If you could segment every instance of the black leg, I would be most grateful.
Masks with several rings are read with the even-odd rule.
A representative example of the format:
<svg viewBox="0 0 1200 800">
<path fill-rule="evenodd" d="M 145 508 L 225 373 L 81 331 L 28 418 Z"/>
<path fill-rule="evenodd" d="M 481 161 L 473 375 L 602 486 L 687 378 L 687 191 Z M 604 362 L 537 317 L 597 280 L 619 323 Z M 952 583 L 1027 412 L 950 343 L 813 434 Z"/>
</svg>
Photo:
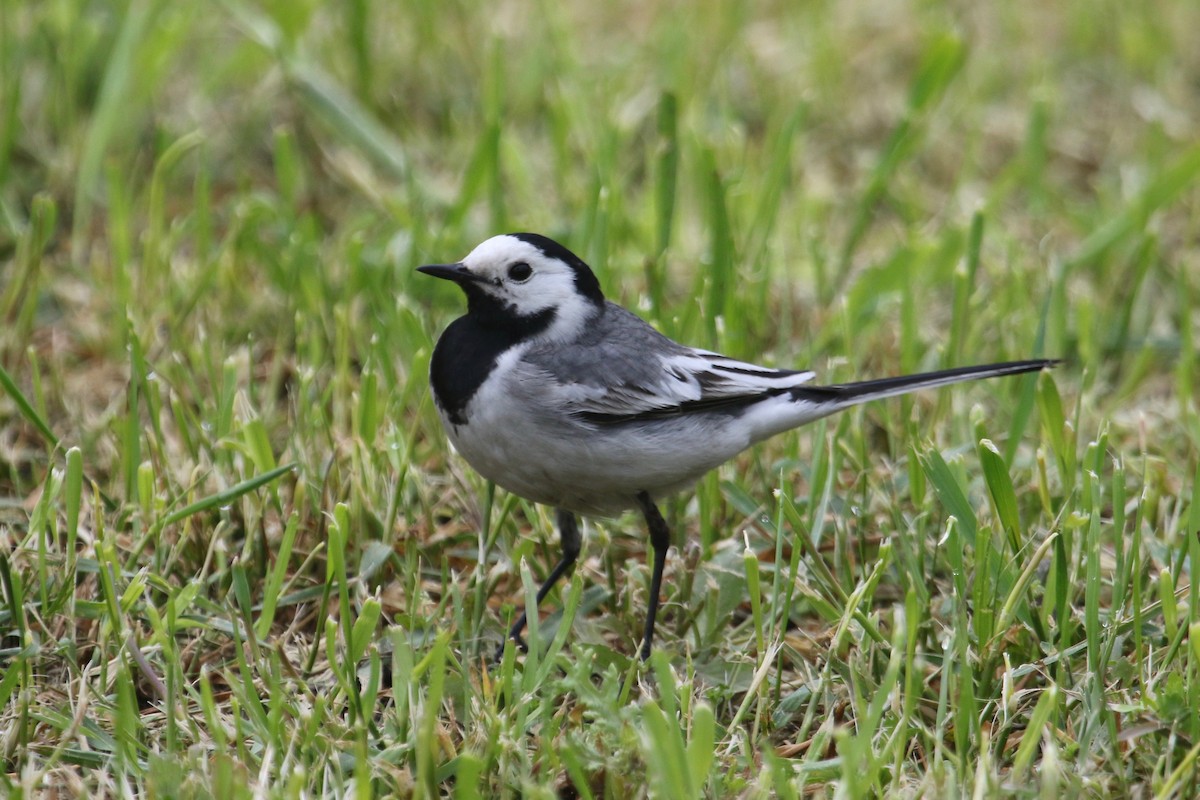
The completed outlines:
<svg viewBox="0 0 1200 800">
<path fill-rule="evenodd" d="M 540 587 L 536 596 L 536 603 L 539 605 L 551 589 L 566 572 L 575 564 L 581 549 L 581 540 L 576 516 L 571 512 L 561 509 L 556 509 L 556 519 L 560 535 L 562 554 L 560 560 Z M 507 639 L 513 639 L 524 652 L 527 648 L 521 634 L 527 623 L 529 609 L 524 609 L 508 633 Z M 498 662 L 503 656 L 504 642 L 498 648 L 495 658 Z M 532 613 L 537 613 L 536 606 Z"/>
<path fill-rule="evenodd" d="M 638 494 L 637 498 L 647 523 L 654 556 L 649 600 L 643 640 L 640 652 L 641 660 L 646 661 L 650 654 L 667 552 L 670 544 L 669 529 L 663 517 L 647 493 L 643 491 Z"/>
</svg>

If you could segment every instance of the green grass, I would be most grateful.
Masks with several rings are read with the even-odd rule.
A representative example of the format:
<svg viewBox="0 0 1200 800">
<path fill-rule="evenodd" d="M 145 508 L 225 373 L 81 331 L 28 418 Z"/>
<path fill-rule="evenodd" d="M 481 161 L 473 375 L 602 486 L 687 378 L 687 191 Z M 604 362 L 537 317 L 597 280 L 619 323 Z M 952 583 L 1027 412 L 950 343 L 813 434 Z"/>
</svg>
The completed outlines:
<svg viewBox="0 0 1200 800">
<path fill-rule="evenodd" d="M 462 2 L 17 2 L 0 6 L 0 796 L 335 796 L 573 797 L 1196 796 L 1200 789 L 1200 422 L 1196 402 L 1200 274 L 1199 7 L 1185 0 L 1132 3 L 537 3 L 482 7 Z M 524 228 L 561 238 L 594 265 L 607 292 L 683 341 L 782 366 L 814 366 L 829 382 L 1040 354 L 1069 359 L 1054 374 L 979 384 L 871 405 L 780 437 L 737 458 L 665 508 L 675 534 L 655 655 L 645 667 L 632 660 L 647 599 L 646 539 L 637 517 L 589 522 L 581 565 L 531 622 L 531 653 L 489 662 L 505 627 L 558 557 L 551 513 L 487 485 L 447 448 L 425 382 L 432 341 L 462 307 L 457 293 L 415 274 L 415 265 L 459 258 L 487 235 Z"/>
</svg>

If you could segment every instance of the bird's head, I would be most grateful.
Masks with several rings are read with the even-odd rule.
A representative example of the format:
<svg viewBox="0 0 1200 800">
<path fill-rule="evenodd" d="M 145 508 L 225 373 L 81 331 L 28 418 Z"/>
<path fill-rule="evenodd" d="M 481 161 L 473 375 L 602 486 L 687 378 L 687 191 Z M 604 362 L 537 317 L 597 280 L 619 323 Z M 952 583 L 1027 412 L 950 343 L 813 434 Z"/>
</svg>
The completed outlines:
<svg viewBox="0 0 1200 800">
<path fill-rule="evenodd" d="M 596 278 L 587 264 L 564 246 L 544 236 L 530 233 L 513 233 L 493 237 L 480 244 L 459 263 L 418 267 L 423 273 L 455 282 L 468 295 L 468 312 L 491 324 L 527 324 L 534 320 L 545 321 L 544 329 L 564 335 L 575 333 L 604 306 L 604 297 Z"/>
</svg>

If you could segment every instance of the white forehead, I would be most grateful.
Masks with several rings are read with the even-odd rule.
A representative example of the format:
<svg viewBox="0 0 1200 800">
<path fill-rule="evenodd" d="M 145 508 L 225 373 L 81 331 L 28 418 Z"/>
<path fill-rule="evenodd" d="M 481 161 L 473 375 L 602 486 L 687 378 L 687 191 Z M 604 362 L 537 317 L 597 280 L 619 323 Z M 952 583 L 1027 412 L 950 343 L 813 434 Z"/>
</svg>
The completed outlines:
<svg viewBox="0 0 1200 800">
<path fill-rule="evenodd" d="M 506 234 L 495 236 L 479 244 L 462 262 L 466 269 L 485 280 L 471 283 L 468 292 L 482 292 L 500 301 L 508 314 L 528 318 L 552 311 L 552 324 L 536 335 L 539 340 L 568 340 L 577 336 L 590 319 L 603 307 L 603 298 L 596 280 L 587 267 L 560 245 L 532 234 Z M 514 279 L 509 273 L 512 266 L 523 261 L 532 268 L 529 274 Z M 579 280 L 584 281 L 590 294 L 580 291 Z"/>
<path fill-rule="evenodd" d="M 462 262 L 472 269 L 483 269 L 506 266 L 517 261 L 544 262 L 547 258 L 540 249 L 531 244 L 511 235 L 496 235 L 476 246 Z"/>
</svg>

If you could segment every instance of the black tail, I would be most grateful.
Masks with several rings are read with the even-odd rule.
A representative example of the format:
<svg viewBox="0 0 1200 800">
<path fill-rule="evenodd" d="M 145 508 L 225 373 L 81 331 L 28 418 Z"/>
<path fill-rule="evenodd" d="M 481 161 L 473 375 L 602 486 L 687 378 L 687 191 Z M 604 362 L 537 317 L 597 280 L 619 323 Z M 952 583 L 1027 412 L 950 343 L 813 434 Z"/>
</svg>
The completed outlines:
<svg viewBox="0 0 1200 800">
<path fill-rule="evenodd" d="M 927 388 L 933 388 L 966 381 L 1032 372 L 1054 367 L 1062 361 L 1055 359 L 1039 359 L 956 368 L 925 373 L 838 385 L 820 386 L 799 386 L 789 390 L 794 399 L 818 403 L 836 402 L 841 406 L 850 406 L 869 401 L 908 393 Z"/>
</svg>

